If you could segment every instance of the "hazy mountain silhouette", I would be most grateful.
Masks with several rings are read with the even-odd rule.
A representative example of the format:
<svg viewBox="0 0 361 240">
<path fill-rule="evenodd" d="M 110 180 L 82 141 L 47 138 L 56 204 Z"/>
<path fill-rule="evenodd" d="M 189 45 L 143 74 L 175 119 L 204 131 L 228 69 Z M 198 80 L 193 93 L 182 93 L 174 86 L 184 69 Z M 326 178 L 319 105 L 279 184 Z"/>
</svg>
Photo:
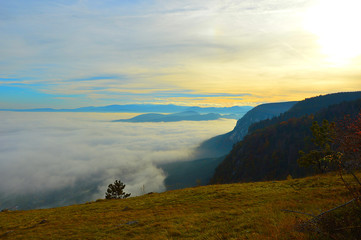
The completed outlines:
<svg viewBox="0 0 361 240">
<path fill-rule="evenodd" d="M 72 109 L 64 109 L 44 108 L 22 109 L 0 109 L 0 111 L 6 111 L 29 112 L 119 112 L 142 113 L 149 113 L 153 112 L 158 113 L 175 113 L 187 111 L 195 111 L 201 113 L 207 113 L 230 114 L 240 114 L 241 116 L 254 107 L 246 106 L 222 107 L 207 107 L 185 106 L 181 106 L 170 104 L 166 105 L 150 104 L 131 104 L 127 105 L 112 105 L 96 107 L 92 106 Z"/>
<path fill-rule="evenodd" d="M 201 121 L 216 120 L 220 118 L 233 118 L 237 115 L 225 115 L 223 116 L 217 113 L 213 113 L 201 114 L 197 112 L 193 111 L 187 111 L 183 112 L 170 114 L 160 114 L 154 113 L 142 114 L 132 118 L 128 119 L 113 120 L 115 121 L 113 122 L 167 122 L 188 121 Z"/>
</svg>

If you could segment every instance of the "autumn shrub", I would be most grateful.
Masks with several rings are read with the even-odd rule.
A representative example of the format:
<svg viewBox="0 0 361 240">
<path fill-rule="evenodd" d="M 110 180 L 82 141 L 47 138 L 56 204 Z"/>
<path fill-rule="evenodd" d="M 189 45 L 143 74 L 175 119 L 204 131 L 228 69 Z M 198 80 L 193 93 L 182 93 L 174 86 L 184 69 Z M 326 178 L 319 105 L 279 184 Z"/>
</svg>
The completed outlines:
<svg viewBox="0 0 361 240">
<path fill-rule="evenodd" d="M 334 239 L 338 239 L 359 240 L 361 236 L 361 205 L 356 202 L 351 203 L 321 216 L 317 218 L 312 219 L 299 225 L 298 227 L 303 230 L 308 232 L 310 239 L 319 239 L 323 240 Z"/>
</svg>

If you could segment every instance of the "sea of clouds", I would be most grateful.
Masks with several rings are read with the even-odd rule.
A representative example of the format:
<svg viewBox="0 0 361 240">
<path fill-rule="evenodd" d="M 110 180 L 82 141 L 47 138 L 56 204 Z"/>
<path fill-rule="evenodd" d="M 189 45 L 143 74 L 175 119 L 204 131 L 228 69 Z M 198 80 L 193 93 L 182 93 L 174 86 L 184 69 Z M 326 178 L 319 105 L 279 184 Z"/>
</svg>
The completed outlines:
<svg viewBox="0 0 361 240">
<path fill-rule="evenodd" d="M 191 160 L 193 149 L 205 139 L 230 131 L 235 126 L 235 120 L 224 119 L 213 121 L 206 121 L 196 122 L 188 121 L 169 123 L 132 123 L 110 122 L 113 120 L 132 116 L 131 114 L 97 113 L 34 113 L 0 112 L 0 208 L 16 208 L 20 209 L 49 207 L 58 206 L 82 202 L 103 198 L 108 184 L 113 183 L 115 179 L 119 179 L 126 184 L 125 192 L 130 192 L 133 196 L 148 192 L 160 192 L 165 190 L 164 182 L 165 172 L 155 166 L 160 163 Z"/>
</svg>

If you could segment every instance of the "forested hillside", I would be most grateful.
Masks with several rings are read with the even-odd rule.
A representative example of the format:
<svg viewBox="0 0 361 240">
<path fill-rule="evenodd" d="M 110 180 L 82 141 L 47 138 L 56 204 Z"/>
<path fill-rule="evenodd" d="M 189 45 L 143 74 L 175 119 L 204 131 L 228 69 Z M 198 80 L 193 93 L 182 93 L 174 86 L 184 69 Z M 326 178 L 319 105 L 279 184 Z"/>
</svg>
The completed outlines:
<svg viewBox="0 0 361 240">
<path fill-rule="evenodd" d="M 236 144 L 230 153 L 225 159 L 217 168 L 213 177 L 210 183 L 224 183 L 237 182 L 256 181 L 276 179 L 285 179 L 289 174 L 293 177 L 300 177 L 315 173 L 313 169 L 300 168 L 297 163 L 298 155 L 299 150 L 308 150 L 312 149 L 311 134 L 310 127 L 313 121 L 317 121 L 321 122 L 324 118 L 330 121 L 338 121 L 348 114 L 355 115 L 361 111 L 361 99 L 347 102 L 343 99 L 361 98 L 361 92 L 347 94 L 343 93 L 323 96 L 306 100 L 297 104 L 287 112 L 279 117 L 253 125 L 252 132 L 243 139 L 240 143 Z M 337 97 L 341 103 L 323 109 L 321 108 L 328 103 L 333 103 Z M 304 113 L 302 117 L 290 117 L 295 115 L 295 108 Z M 312 109 L 319 110 L 312 115 Z M 258 129 L 262 124 L 267 126 L 261 129 Z"/>
<path fill-rule="evenodd" d="M 268 103 L 259 105 L 254 108 L 246 113 L 242 118 L 238 120 L 236 126 L 231 132 L 214 137 L 205 141 L 198 147 L 197 151 L 200 157 L 213 157 L 224 156 L 231 150 L 233 145 L 243 139 L 243 137 L 247 135 L 249 126 L 254 123 L 261 121 L 261 120 L 270 119 L 279 115 L 289 110 L 292 106 L 298 103 L 294 101 L 292 102 Z"/>
<path fill-rule="evenodd" d="M 356 92 L 346 92 L 329 94 L 321 96 L 306 98 L 305 100 L 298 102 L 291 108 L 278 116 L 271 119 L 266 119 L 262 121 L 256 122 L 249 127 L 249 133 L 250 133 L 258 129 L 262 129 L 266 127 L 280 122 L 285 121 L 291 118 L 296 118 L 315 113 L 332 105 L 347 101 L 352 101 L 361 98 L 361 90 Z"/>
</svg>

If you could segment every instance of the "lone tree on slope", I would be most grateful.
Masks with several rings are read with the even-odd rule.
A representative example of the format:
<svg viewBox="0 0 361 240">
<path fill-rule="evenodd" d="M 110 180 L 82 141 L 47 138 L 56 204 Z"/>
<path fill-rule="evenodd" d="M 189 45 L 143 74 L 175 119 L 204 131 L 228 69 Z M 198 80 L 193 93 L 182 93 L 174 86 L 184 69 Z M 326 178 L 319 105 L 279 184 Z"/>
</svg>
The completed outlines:
<svg viewBox="0 0 361 240">
<path fill-rule="evenodd" d="M 114 184 L 110 184 L 109 183 L 108 188 L 105 194 L 105 198 L 108 199 L 123 199 L 127 198 L 131 195 L 130 193 L 126 193 L 123 191 L 126 185 L 119 180 L 115 180 Z"/>
</svg>

